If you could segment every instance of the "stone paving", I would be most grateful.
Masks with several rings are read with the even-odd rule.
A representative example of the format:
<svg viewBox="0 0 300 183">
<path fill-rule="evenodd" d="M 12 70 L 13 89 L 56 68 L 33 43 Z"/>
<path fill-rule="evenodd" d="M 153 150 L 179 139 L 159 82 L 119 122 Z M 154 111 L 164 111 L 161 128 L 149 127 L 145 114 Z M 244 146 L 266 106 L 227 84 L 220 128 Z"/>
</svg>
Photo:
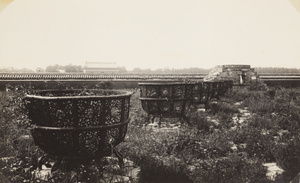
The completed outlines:
<svg viewBox="0 0 300 183">
<path fill-rule="evenodd" d="M 278 182 L 278 183 L 284 180 L 276 180 L 276 177 L 281 174 L 283 173 L 283 169 L 282 169 L 279 167 L 278 166 L 275 162 L 271 163 L 264 163 L 263 166 L 267 167 L 267 171 L 268 170 L 266 175 L 269 180 Z"/>
<path fill-rule="evenodd" d="M 283 180 L 281 179 L 277 180 L 276 178 L 283 173 L 283 169 L 278 166 L 275 162 L 270 162 L 272 163 L 264 163 L 263 166 L 267 167 L 267 172 L 266 176 L 269 180 L 274 181 L 275 181 L 278 183 L 283 183 Z M 238 102 L 234 104 L 239 107 L 240 107 L 238 110 L 239 110 L 239 114 L 238 114 L 233 117 L 233 119 L 237 124 L 242 124 L 249 119 L 252 115 L 248 109 L 249 108 L 245 107 L 241 108 L 241 103 L 242 104 L 241 102 Z M 239 145 L 233 144 L 232 148 L 233 150 L 237 150 L 239 148 L 246 148 L 247 146 L 247 144 L 243 143 L 245 144 L 237 144 Z"/>
<path fill-rule="evenodd" d="M 165 133 L 172 132 L 179 132 L 180 130 L 180 128 L 181 124 L 179 122 L 175 123 L 170 123 L 163 120 L 162 119 L 160 126 L 158 121 L 154 121 L 154 122 L 147 125 L 147 128 L 152 129 L 154 133 L 155 132 L 167 132 Z"/>
</svg>

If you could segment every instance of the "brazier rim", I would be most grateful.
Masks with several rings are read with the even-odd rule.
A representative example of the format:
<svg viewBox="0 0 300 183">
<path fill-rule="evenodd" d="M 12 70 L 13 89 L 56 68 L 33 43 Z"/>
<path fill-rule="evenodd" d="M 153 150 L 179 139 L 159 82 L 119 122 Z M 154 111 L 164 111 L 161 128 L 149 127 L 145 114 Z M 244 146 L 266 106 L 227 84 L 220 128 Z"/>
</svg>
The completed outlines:
<svg viewBox="0 0 300 183">
<path fill-rule="evenodd" d="M 49 90 L 34 90 L 35 94 L 27 94 L 25 95 L 25 99 L 35 99 L 52 100 L 67 99 L 65 100 L 74 99 L 99 99 L 116 98 L 120 98 L 127 97 L 133 95 L 133 92 L 122 90 L 101 89 L 51 89 Z M 87 91 L 96 91 L 101 92 L 99 91 L 108 92 L 119 92 L 115 94 L 103 95 L 98 94 L 88 95 L 84 95 L 80 96 L 75 94 L 76 95 L 66 96 L 44 96 L 38 95 L 44 92 L 74 92 L 76 91 L 82 91 L 80 92 Z"/>
</svg>

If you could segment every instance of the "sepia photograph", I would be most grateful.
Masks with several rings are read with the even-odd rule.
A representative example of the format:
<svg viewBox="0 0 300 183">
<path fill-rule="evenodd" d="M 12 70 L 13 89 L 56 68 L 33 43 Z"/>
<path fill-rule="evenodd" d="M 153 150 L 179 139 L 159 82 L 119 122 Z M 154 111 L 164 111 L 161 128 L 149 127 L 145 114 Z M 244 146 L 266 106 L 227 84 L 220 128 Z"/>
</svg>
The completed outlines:
<svg viewBox="0 0 300 183">
<path fill-rule="evenodd" d="M 110 0 L 0 0 L 0 183 L 300 183 L 300 0 Z"/>
</svg>

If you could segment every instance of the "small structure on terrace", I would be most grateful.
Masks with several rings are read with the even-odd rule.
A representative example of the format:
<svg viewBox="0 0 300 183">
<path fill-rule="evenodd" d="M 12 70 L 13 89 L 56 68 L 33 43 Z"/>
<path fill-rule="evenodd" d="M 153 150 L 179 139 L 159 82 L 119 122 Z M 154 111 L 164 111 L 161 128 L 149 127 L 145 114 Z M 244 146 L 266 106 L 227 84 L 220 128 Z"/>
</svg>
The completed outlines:
<svg viewBox="0 0 300 183">
<path fill-rule="evenodd" d="M 238 85 L 246 85 L 257 81 L 257 74 L 254 69 L 249 65 L 218 65 L 213 68 L 210 71 L 208 75 L 204 77 L 204 81 L 208 81 L 227 80 L 233 80 L 233 84 Z"/>
<path fill-rule="evenodd" d="M 84 73 L 98 73 L 96 74 L 103 73 L 117 73 L 121 70 L 120 69 L 117 65 L 116 62 L 85 62 Z"/>
</svg>

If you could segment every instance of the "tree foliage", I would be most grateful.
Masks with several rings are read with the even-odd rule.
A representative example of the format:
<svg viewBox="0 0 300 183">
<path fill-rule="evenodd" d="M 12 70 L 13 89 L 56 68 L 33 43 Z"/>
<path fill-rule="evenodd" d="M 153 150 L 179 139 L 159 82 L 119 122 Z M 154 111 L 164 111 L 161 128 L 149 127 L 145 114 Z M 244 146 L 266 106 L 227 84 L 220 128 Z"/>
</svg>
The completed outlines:
<svg viewBox="0 0 300 183">
<path fill-rule="evenodd" d="M 48 72 L 59 72 L 59 70 L 60 66 L 56 64 L 57 65 L 51 65 L 46 67 L 45 71 Z"/>
<path fill-rule="evenodd" d="M 70 64 L 68 65 L 67 65 L 63 67 L 66 73 L 67 72 L 83 72 L 83 69 L 81 65 L 74 65 Z"/>
<path fill-rule="evenodd" d="M 134 68 L 131 72 L 131 73 L 142 74 L 142 73 L 147 74 L 208 74 L 209 70 L 210 69 L 196 68 L 198 67 L 184 68 L 180 69 L 170 68 L 166 67 L 168 68 L 161 68 L 153 70 L 149 69 L 151 68 L 144 69 L 138 68 Z"/>
</svg>

